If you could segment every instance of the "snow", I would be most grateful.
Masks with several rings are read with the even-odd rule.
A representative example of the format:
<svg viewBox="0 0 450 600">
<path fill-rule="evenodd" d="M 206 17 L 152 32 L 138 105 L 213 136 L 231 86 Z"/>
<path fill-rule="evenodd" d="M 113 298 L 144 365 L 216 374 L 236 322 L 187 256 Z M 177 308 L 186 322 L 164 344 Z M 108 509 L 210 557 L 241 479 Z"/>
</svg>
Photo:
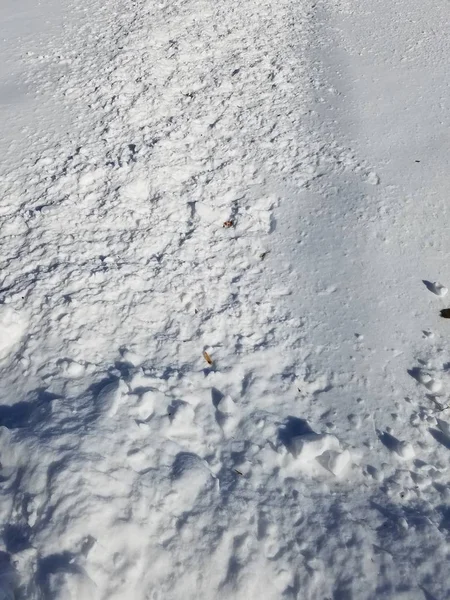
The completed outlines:
<svg viewBox="0 0 450 600">
<path fill-rule="evenodd" d="M 27 328 L 25 316 L 16 311 L 11 307 L 4 303 L 0 308 L 0 358 L 6 358 L 13 349 L 19 344 L 21 339 Z"/>
<path fill-rule="evenodd" d="M 432 282 L 434 283 L 426 282 L 427 288 L 431 291 L 436 295 L 440 297 L 444 297 L 448 292 L 448 288 L 438 282 Z"/>
<path fill-rule="evenodd" d="M 5 1 L 0 5 L 0 106 L 2 126 L 0 180 L 0 493 L 0 600 L 353 599 L 448 598 L 450 420 L 448 412 L 450 349 L 447 320 L 441 318 L 449 285 L 448 190 L 449 156 L 447 152 L 450 24 L 446 3 L 327 0 L 242 2 L 77 0 Z"/>
</svg>

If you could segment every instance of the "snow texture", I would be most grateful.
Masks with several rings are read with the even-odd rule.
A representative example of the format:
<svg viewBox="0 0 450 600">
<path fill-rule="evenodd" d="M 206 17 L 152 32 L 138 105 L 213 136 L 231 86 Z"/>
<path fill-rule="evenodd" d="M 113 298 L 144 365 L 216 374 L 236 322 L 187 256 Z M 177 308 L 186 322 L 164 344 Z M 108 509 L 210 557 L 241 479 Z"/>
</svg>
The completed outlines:
<svg viewBox="0 0 450 600">
<path fill-rule="evenodd" d="M 174 1 L 126 0 L 5 0 L 0 6 L 0 107 L 2 128 L 0 178 L 0 600 L 450 600 L 448 569 L 450 541 L 450 322 L 440 317 L 450 280 L 448 227 L 450 36 L 447 2 L 326 0 Z"/>
</svg>

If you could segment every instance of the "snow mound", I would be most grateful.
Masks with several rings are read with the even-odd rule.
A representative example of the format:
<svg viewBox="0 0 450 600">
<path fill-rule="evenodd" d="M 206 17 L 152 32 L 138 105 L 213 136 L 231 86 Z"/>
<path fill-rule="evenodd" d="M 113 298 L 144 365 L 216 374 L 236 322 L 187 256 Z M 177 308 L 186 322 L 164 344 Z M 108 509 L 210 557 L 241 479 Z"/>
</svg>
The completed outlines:
<svg viewBox="0 0 450 600">
<path fill-rule="evenodd" d="M 4 304 L 0 306 L 0 360 L 6 359 L 10 354 L 13 349 L 17 346 L 24 335 L 27 328 L 27 322 L 23 314 L 15 310 L 10 306 Z"/>
<path fill-rule="evenodd" d="M 436 295 L 440 297 L 444 297 L 446 296 L 448 292 L 448 288 L 442 284 L 438 282 L 429 282 L 427 286 L 430 291 Z"/>
<path fill-rule="evenodd" d="M 334 435 L 328 434 L 307 433 L 293 438 L 291 443 L 292 452 L 296 458 L 297 465 L 305 465 L 315 460 L 334 475 L 338 477 L 342 475 L 351 462 L 351 456 L 349 451 L 341 448 L 340 442 Z"/>
</svg>

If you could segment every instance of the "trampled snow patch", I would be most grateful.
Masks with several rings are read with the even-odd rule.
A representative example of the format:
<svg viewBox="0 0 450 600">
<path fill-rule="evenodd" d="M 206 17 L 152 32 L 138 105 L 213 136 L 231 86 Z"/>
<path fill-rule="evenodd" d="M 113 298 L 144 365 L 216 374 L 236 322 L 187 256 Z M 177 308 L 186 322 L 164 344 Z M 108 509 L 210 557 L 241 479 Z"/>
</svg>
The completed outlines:
<svg viewBox="0 0 450 600">
<path fill-rule="evenodd" d="M 443 284 L 420 281 L 429 272 L 448 282 L 449 238 L 446 234 L 448 156 L 442 145 L 450 123 L 445 97 L 448 86 L 449 25 L 442 4 L 363 2 L 358 11 L 347 0 L 202 3 L 196 0 L 165 3 L 71 0 L 41 0 L 38 7 L 0 3 L 2 146 L 0 185 L 0 362 L 0 600 L 116 600 L 301 600 L 447 597 L 449 530 L 448 452 L 450 447 L 448 404 L 450 350 Z"/>
</svg>

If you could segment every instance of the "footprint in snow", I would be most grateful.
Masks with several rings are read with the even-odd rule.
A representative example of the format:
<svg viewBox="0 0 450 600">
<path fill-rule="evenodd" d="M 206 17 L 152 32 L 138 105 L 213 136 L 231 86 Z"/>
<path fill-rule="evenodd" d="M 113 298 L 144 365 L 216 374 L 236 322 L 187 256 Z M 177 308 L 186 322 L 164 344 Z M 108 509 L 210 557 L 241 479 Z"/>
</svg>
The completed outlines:
<svg viewBox="0 0 450 600">
<path fill-rule="evenodd" d="M 191 511 L 195 504 L 201 497 L 213 494 L 217 487 L 217 480 L 209 468 L 208 464 L 199 456 L 193 453 L 182 451 L 176 455 L 172 467 L 170 476 L 171 482 L 171 493 L 166 496 L 165 500 L 165 504 L 168 509 L 175 514 L 182 514 Z"/>
<path fill-rule="evenodd" d="M 231 435 L 234 430 L 239 419 L 239 412 L 238 407 L 232 398 L 228 395 L 221 398 L 217 404 L 216 409 L 216 420 L 226 435 Z"/>
</svg>

